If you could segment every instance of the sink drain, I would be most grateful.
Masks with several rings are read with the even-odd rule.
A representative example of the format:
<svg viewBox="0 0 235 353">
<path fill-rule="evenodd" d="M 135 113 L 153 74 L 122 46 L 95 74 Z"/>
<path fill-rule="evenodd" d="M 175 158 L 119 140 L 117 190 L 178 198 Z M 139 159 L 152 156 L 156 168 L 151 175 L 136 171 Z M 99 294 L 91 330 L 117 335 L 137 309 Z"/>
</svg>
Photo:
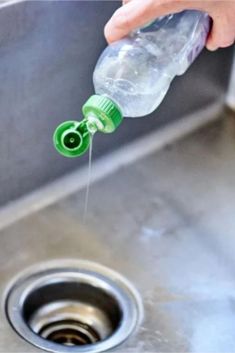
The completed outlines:
<svg viewBox="0 0 235 353">
<path fill-rule="evenodd" d="M 81 261 L 76 267 L 64 262 L 62 267 L 57 262 L 56 267 L 50 266 L 45 270 L 35 271 L 17 280 L 8 292 L 6 303 L 6 311 L 8 319 L 16 332 L 29 342 L 42 349 L 54 352 L 102 352 L 120 344 L 133 332 L 140 320 L 142 311 L 141 302 L 137 293 L 130 283 L 120 275 L 102 266 Z"/>
<path fill-rule="evenodd" d="M 53 342 L 69 346 L 76 346 L 90 344 L 100 341 L 111 333 L 109 327 L 109 322 L 99 309 L 93 309 L 91 314 L 90 306 L 78 304 L 67 301 L 62 301 L 55 304 L 54 303 L 46 305 L 36 313 L 30 321 L 30 327 L 42 337 Z M 98 317 L 100 320 L 100 328 L 95 328 L 94 322 Z"/>
</svg>

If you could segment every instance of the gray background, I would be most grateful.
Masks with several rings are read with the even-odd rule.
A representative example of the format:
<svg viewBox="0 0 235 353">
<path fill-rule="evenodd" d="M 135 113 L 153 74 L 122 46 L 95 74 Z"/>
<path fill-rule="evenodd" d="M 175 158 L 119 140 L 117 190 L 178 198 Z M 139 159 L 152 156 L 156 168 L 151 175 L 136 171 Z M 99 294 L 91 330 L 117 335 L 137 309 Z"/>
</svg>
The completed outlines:
<svg viewBox="0 0 235 353">
<path fill-rule="evenodd" d="M 106 44 L 103 35 L 103 26 L 120 2 L 114 1 L 31 1 L 13 4 L 0 9 L 0 172 L 0 206 L 77 167 L 87 160 L 87 156 L 73 160 L 64 158 L 58 155 L 52 146 L 52 135 L 56 126 L 66 119 L 81 119 L 81 106 L 93 91 L 92 82 L 92 72 L 99 54 Z M 176 79 L 163 103 L 155 113 L 144 119 L 126 120 L 114 135 L 98 135 L 95 140 L 94 156 L 96 157 L 126 142 L 183 116 L 215 101 L 224 93 L 227 86 L 232 56 L 232 48 L 212 53 L 204 52 L 185 75 Z"/>
</svg>

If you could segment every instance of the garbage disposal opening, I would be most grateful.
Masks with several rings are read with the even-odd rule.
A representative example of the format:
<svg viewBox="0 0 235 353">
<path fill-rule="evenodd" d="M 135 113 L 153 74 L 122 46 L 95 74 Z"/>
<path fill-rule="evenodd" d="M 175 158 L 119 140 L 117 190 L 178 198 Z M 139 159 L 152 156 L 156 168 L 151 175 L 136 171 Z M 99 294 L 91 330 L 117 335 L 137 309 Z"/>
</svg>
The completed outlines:
<svg viewBox="0 0 235 353">
<path fill-rule="evenodd" d="M 140 320 L 142 310 L 140 298 L 134 288 L 126 279 L 115 272 L 98 265 L 92 264 L 78 268 L 64 267 L 51 268 L 44 271 L 37 271 L 16 281 L 8 292 L 6 303 L 6 314 L 11 325 L 18 334 L 32 344 L 44 350 L 55 352 L 102 352 L 118 345 L 125 341 L 136 328 Z"/>
</svg>

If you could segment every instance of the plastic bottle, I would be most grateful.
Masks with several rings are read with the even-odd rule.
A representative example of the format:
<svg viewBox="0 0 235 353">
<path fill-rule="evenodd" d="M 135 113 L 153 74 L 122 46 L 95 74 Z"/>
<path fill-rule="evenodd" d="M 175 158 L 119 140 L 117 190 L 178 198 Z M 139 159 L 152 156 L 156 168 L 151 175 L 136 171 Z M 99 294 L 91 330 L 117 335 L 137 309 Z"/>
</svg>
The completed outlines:
<svg viewBox="0 0 235 353">
<path fill-rule="evenodd" d="M 210 26 L 210 20 L 208 15 L 202 12 L 190 10 L 160 18 L 144 28 L 138 30 L 121 40 L 108 46 L 101 55 L 94 70 L 93 81 L 96 95 L 90 97 L 83 107 L 83 113 L 85 117 L 81 122 L 67 122 L 60 125 L 54 133 L 54 145 L 62 155 L 73 157 L 84 153 L 89 145 L 89 134 L 97 131 L 106 132 L 113 132 L 121 122 L 123 117 L 138 117 L 147 115 L 154 111 L 160 104 L 169 88 L 171 82 L 176 75 L 182 75 L 188 68 L 204 47 Z"/>
</svg>

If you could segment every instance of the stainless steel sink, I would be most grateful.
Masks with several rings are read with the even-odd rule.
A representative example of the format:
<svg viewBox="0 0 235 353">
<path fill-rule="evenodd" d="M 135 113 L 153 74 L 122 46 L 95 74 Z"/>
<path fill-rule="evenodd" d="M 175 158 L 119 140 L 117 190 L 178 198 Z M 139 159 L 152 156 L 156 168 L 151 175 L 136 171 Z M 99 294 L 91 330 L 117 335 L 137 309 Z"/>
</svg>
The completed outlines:
<svg viewBox="0 0 235 353">
<path fill-rule="evenodd" d="M 142 297 L 144 308 L 144 318 L 137 331 L 114 351 L 121 352 L 209 352 L 235 352 L 235 219 L 235 120 L 233 114 L 226 114 L 223 118 L 211 123 L 188 136 L 166 146 L 130 164 L 124 165 L 117 171 L 93 183 L 91 187 L 87 220 L 83 222 L 84 190 L 79 190 L 40 210 L 35 211 L 40 206 L 36 205 L 27 215 L 1 230 L 0 235 L 0 285 L 2 296 L 2 302 L 0 328 L 0 352 L 41 352 L 37 348 L 28 343 L 15 332 L 7 321 L 4 302 L 7 291 L 15 277 L 32 266 L 49 260 L 64 259 L 87 260 L 96 262 L 118 272 L 127 278 L 137 289 Z M 95 165 L 93 171 L 95 178 Z"/>
</svg>

